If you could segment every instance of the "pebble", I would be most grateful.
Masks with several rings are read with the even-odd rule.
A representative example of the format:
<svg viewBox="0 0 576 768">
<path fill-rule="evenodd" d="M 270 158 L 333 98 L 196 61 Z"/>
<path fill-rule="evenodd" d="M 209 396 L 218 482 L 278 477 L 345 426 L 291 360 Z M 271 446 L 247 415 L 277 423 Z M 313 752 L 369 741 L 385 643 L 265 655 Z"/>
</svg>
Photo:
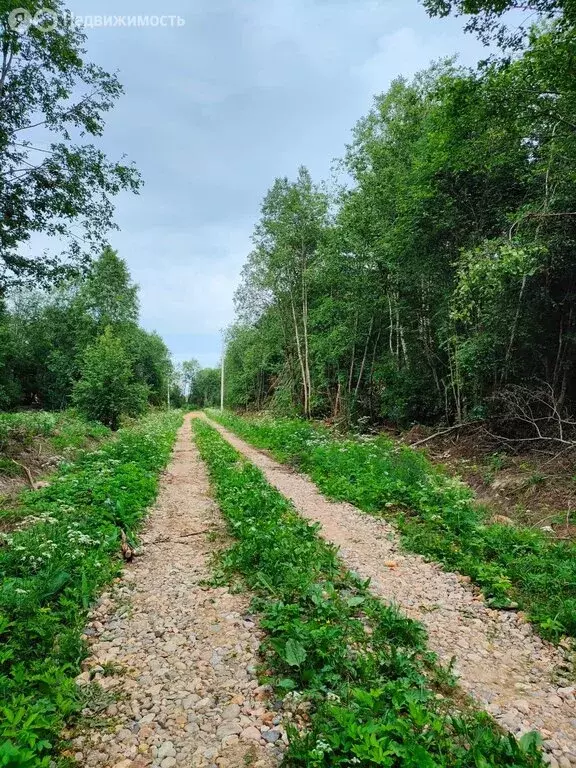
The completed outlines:
<svg viewBox="0 0 576 768">
<path fill-rule="evenodd" d="M 262 731 L 262 736 L 265 741 L 270 743 L 274 743 L 281 738 L 281 732 L 274 730 Z"/>
<path fill-rule="evenodd" d="M 253 726 L 250 726 L 242 731 L 240 736 L 241 740 L 248 741 L 252 740 L 259 741 L 262 735 L 259 729 Z"/>
</svg>

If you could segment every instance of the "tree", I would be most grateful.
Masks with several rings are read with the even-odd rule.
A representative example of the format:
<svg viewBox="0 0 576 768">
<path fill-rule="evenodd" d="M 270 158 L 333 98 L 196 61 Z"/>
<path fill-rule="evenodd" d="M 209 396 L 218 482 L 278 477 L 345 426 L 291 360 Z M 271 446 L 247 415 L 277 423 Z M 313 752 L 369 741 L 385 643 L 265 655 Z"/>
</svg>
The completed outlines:
<svg viewBox="0 0 576 768">
<path fill-rule="evenodd" d="M 490 412 L 517 385 L 548 389 L 562 413 L 576 408 L 576 212 L 576 153 L 573 31 L 562 21 L 531 31 L 526 49 L 507 62 L 491 61 L 475 71 L 458 68 L 450 61 L 433 66 L 410 82 L 398 79 L 357 125 L 342 164 L 343 182 L 330 199 L 330 216 L 316 189 L 301 176 L 295 184 L 278 180 L 266 198 L 237 299 L 238 321 L 229 333 L 227 391 L 231 404 L 247 408 L 304 406 L 302 412 L 354 421 L 365 418 L 407 424 L 415 421 L 455 423 Z"/>
<path fill-rule="evenodd" d="M 109 325 L 120 325 L 137 322 L 139 311 L 138 287 L 132 283 L 126 262 L 119 257 L 117 252 L 106 246 L 102 253 L 89 270 L 87 278 L 81 285 L 79 296 L 86 310 L 94 319 L 99 327 L 103 328 Z"/>
<path fill-rule="evenodd" d="M 277 179 L 265 198 L 262 208 L 262 216 L 253 238 L 255 247 L 243 272 L 243 283 L 236 296 L 236 302 L 242 318 L 250 319 L 259 318 L 267 307 L 273 307 L 279 314 L 290 351 L 289 358 L 296 357 L 301 386 L 303 410 L 306 417 L 312 414 L 315 393 L 312 380 L 310 360 L 310 289 L 315 263 L 328 215 L 328 199 L 314 185 L 306 168 L 301 167 L 296 182 L 290 182 L 287 178 Z"/>
<path fill-rule="evenodd" d="M 140 179 L 133 166 L 108 160 L 102 151 L 86 141 L 84 137 L 100 137 L 104 129 L 104 116 L 123 91 L 117 78 L 85 59 L 85 34 L 70 23 L 61 0 L 24 0 L 19 5 L 32 16 L 38 13 L 36 24 L 18 27 L 11 12 L 15 4 L 4 1 L 0 8 L 0 292 L 4 292 L 9 285 L 27 280 L 46 282 L 83 266 L 101 249 L 108 231 L 114 227 L 112 198 L 121 190 L 138 191 Z M 30 257 L 23 255 L 21 247 L 35 233 L 43 233 L 64 243 L 63 253 Z"/>
<path fill-rule="evenodd" d="M 134 380 L 131 362 L 120 340 L 114 336 L 111 328 L 107 328 L 101 336 L 85 352 L 81 368 L 81 379 L 74 385 L 73 402 L 87 418 L 99 420 L 114 430 L 118 429 L 120 418 L 123 414 L 135 416 L 143 412 L 147 404 L 148 388 Z"/>
<path fill-rule="evenodd" d="M 21 388 L 15 372 L 18 349 L 9 314 L 4 303 L 0 297 L 0 410 L 7 409 L 11 407 L 17 403 L 21 394 Z"/>
<path fill-rule="evenodd" d="M 190 405 L 201 408 L 214 407 L 220 402 L 220 370 L 206 368 L 200 370 L 196 378 L 195 386 L 190 399 L 189 398 Z"/>
<path fill-rule="evenodd" d="M 184 361 L 181 365 L 181 376 L 183 395 L 187 402 L 189 402 L 194 390 L 200 370 L 201 370 L 199 362 L 195 359 L 192 359 L 188 361 Z"/>
<path fill-rule="evenodd" d="M 135 380 L 145 385 L 148 389 L 150 402 L 154 405 L 161 406 L 166 402 L 168 385 L 173 376 L 172 372 L 173 368 L 169 350 L 162 338 L 155 332 L 148 332 L 132 323 L 118 332 L 124 346 L 132 361 L 132 367 Z"/>
</svg>

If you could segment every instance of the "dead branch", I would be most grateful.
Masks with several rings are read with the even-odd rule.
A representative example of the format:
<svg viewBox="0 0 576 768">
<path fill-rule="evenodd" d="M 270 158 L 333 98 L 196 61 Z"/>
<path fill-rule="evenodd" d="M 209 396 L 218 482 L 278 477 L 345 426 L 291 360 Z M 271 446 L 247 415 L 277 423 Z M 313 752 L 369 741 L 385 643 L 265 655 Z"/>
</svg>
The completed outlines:
<svg viewBox="0 0 576 768">
<path fill-rule="evenodd" d="M 500 423 L 509 425 L 513 436 L 497 434 L 487 430 L 487 434 L 494 439 L 505 443 L 509 446 L 518 446 L 530 443 L 541 444 L 555 444 L 563 447 L 557 454 L 576 448 L 576 433 L 574 420 L 560 405 L 552 386 L 546 382 L 540 382 L 538 388 L 531 388 L 524 386 L 515 386 L 499 393 L 494 399 L 501 409 Z"/>
<path fill-rule="evenodd" d="M 25 474 L 32 489 L 35 489 L 36 487 L 34 480 L 30 471 L 25 465 L 13 459 L 10 460 L 21 469 L 23 470 Z"/>
<path fill-rule="evenodd" d="M 417 447 L 435 439 L 435 438 L 451 433 L 455 431 L 471 425 L 481 423 L 480 420 L 473 420 L 473 421 L 462 423 L 440 431 L 414 443 L 410 443 L 410 447 Z"/>
</svg>

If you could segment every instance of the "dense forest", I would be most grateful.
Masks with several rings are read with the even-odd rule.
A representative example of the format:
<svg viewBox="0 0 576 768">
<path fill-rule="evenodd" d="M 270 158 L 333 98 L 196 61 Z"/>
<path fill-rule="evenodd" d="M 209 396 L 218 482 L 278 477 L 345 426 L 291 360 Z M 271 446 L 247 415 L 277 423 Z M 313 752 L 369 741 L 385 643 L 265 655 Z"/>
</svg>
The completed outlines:
<svg viewBox="0 0 576 768">
<path fill-rule="evenodd" d="M 236 299 L 237 321 L 227 335 L 228 404 L 256 410 L 265 407 L 308 415 L 395 422 L 459 423 L 492 415 L 524 426 L 525 437 L 544 435 L 561 441 L 573 426 L 568 415 L 576 402 L 575 344 L 576 340 L 576 85 L 575 3 L 569 2 L 512 3 L 429 0 L 425 4 L 431 14 L 469 13 L 468 27 L 498 51 L 472 71 L 452 60 L 437 62 L 410 81 L 399 77 L 357 124 L 331 184 L 316 183 L 304 167 L 294 180 L 277 179 L 266 196 Z"/>
<path fill-rule="evenodd" d="M 11 292 L 0 317 L 0 407 L 6 409 L 26 405 L 57 411 L 76 403 L 92 418 L 101 418 L 115 427 L 116 411 L 136 415 L 142 412 L 149 402 L 157 405 L 166 402 L 169 381 L 174 377 L 169 351 L 159 335 L 144 331 L 138 324 L 138 288 L 131 282 L 126 264 L 108 247 L 85 274 L 44 292 L 20 289 Z"/>
</svg>

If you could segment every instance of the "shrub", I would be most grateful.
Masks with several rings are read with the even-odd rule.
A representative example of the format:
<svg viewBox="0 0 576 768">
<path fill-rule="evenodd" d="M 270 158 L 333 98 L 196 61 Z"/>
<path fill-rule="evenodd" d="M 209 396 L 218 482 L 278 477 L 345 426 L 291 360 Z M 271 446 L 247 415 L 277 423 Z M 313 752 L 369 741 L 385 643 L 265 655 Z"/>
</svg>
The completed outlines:
<svg viewBox="0 0 576 768">
<path fill-rule="evenodd" d="M 148 387 L 134 381 L 131 362 L 120 340 L 114 336 L 111 329 L 107 328 L 92 346 L 88 347 L 85 353 L 81 370 L 81 379 L 74 385 L 73 400 L 78 407 L 89 419 L 97 419 L 114 430 L 118 429 L 120 418 L 123 414 L 137 416 L 145 411 L 148 398 Z"/>
</svg>

